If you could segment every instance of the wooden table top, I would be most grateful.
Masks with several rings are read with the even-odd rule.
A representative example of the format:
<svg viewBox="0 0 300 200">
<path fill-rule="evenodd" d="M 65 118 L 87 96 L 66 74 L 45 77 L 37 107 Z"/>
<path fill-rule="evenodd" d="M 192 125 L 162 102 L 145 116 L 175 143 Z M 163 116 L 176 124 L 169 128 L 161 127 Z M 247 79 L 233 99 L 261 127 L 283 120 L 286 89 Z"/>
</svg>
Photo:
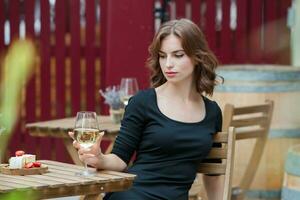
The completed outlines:
<svg viewBox="0 0 300 200">
<path fill-rule="evenodd" d="M 69 131 L 73 131 L 75 122 L 75 117 L 69 117 L 71 118 L 66 118 L 53 120 L 38 122 L 26 124 L 26 127 L 29 131 L 30 135 L 40 137 L 53 137 L 66 138 L 70 137 L 66 133 Z M 102 130 L 106 132 L 106 134 L 115 135 L 119 132 L 120 126 L 120 124 L 117 124 L 113 123 L 109 116 L 98 116 L 100 130 Z"/>
<path fill-rule="evenodd" d="M 67 196 L 84 195 L 93 195 L 105 192 L 121 191 L 126 190 L 131 186 L 133 181 L 136 176 L 132 174 L 112 171 L 98 171 L 95 176 L 87 177 L 76 176 L 75 173 L 83 170 L 83 167 L 55 161 L 44 160 L 40 160 L 41 163 L 48 165 L 48 172 L 41 175 L 35 175 L 17 176 L 0 174 L 0 197 L 6 193 L 18 190 L 29 189 L 28 193 L 32 194 L 34 192 L 39 195 L 37 199 L 48 198 L 54 198 Z M 89 168 L 91 170 L 96 170 L 95 168 Z"/>
</svg>

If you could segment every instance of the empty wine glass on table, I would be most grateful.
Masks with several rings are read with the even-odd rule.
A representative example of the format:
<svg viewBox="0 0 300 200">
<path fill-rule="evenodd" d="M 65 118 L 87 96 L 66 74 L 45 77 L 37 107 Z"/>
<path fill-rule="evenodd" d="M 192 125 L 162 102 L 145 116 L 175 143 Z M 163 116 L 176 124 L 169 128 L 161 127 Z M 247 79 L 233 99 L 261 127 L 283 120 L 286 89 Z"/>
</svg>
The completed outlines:
<svg viewBox="0 0 300 200">
<path fill-rule="evenodd" d="M 80 111 L 82 112 L 77 112 L 76 121 L 75 119 L 74 135 L 74 139 L 84 148 L 89 148 L 95 144 L 98 137 L 99 137 L 100 133 L 99 127 L 98 125 L 97 116 L 95 112 L 87 111 Z M 93 171 L 89 171 L 86 163 L 84 163 L 85 167 L 84 171 L 82 171 L 78 173 L 76 173 L 76 175 L 83 176 L 90 176 L 96 173 Z"/>
<path fill-rule="evenodd" d="M 131 96 L 135 95 L 138 90 L 139 90 L 137 80 L 136 78 L 123 78 L 121 79 L 120 90 L 120 98 L 124 105 L 126 106 L 128 103 L 128 101 Z"/>
</svg>

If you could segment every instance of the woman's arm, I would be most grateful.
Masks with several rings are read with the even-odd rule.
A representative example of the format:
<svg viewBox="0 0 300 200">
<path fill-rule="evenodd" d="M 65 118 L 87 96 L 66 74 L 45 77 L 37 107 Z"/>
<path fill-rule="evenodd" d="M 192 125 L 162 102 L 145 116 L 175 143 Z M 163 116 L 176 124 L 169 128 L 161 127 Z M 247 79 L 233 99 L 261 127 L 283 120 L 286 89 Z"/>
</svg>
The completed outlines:
<svg viewBox="0 0 300 200">
<path fill-rule="evenodd" d="M 207 193 L 208 200 L 219 200 L 223 199 L 224 181 L 224 177 L 223 175 L 217 176 L 213 176 L 203 175 L 203 181 L 206 191 L 206 195 Z"/>
<path fill-rule="evenodd" d="M 145 101 L 147 98 L 147 93 L 140 91 L 136 95 L 129 99 L 128 105 L 125 107 L 125 111 L 124 116 L 121 123 L 121 127 L 117 137 L 114 143 L 114 146 L 111 153 L 104 155 L 101 151 L 100 146 L 101 140 L 104 134 L 103 131 L 99 136 L 96 143 L 91 148 L 87 149 L 82 148 L 75 140 L 72 145 L 77 149 L 78 149 L 79 159 L 84 162 L 91 166 L 101 169 L 111 170 L 118 171 L 123 171 L 127 166 L 133 154 L 137 149 L 140 143 L 142 137 L 142 133 L 146 123 L 146 112 Z M 74 140 L 74 134 L 71 132 L 68 133 Z"/>
<path fill-rule="evenodd" d="M 107 154 L 105 155 L 99 156 L 99 160 L 96 166 L 93 166 L 99 169 L 103 169 L 117 171 L 124 171 L 127 166 L 127 164 L 121 159 L 116 155 L 112 153 L 111 154 Z"/>
</svg>

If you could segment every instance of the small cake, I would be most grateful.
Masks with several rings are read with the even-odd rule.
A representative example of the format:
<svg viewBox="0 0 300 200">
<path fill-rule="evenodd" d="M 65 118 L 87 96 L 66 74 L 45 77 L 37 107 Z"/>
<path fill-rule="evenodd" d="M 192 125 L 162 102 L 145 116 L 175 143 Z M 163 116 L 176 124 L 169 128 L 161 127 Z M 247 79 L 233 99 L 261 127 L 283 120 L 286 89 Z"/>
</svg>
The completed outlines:
<svg viewBox="0 0 300 200">
<path fill-rule="evenodd" d="M 23 154 L 25 155 L 21 156 L 25 158 L 25 164 L 32 162 L 35 162 L 36 160 L 36 155 L 30 154 Z"/>
<path fill-rule="evenodd" d="M 9 160 L 9 168 L 14 169 L 18 169 L 27 168 L 29 167 L 27 167 L 29 163 L 35 163 L 36 161 L 36 155 L 30 154 L 25 154 L 25 152 L 21 150 L 19 150 L 15 152 L 16 157 L 11 157 Z"/>
<path fill-rule="evenodd" d="M 24 167 L 26 163 L 25 164 L 26 158 L 22 156 L 17 156 L 19 157 L 11 157 L 9 160 L 9 168 L 14 169 L 20 169 Z"/>
</svg>

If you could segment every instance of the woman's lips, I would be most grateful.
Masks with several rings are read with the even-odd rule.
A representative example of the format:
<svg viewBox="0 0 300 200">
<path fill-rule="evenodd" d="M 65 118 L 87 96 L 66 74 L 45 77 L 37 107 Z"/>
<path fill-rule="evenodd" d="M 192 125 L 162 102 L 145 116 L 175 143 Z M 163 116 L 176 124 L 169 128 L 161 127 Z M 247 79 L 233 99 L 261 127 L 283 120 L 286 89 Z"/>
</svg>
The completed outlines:
<svg viewBox="0 0 300 200">
<path fill-rule="evenodd" d="M 177 72 L 165 72 L 166 76 L 168 77 L 172 77 L 176 76 Z"/>
</svg>

